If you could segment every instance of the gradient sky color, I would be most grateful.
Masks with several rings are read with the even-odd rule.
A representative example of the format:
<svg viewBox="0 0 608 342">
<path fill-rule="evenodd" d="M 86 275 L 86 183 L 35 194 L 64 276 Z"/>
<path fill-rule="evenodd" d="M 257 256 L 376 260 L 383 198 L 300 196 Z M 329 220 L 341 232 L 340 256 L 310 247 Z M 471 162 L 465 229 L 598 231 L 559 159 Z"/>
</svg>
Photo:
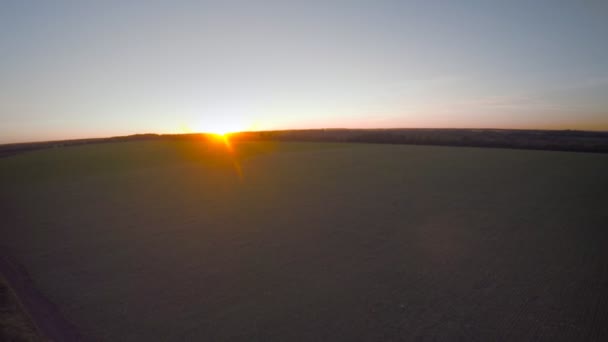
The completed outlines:
<svg viewBox="0 0 608 342">
<path fill-rule="evenodd" d="M 259 129 L 417 127 L 536 128 L 608 130 L 608 2 L 601 0 L 559 1 L 330 1 L 52 1 L 0 0 L 0 143 L 24 141 L 108 136 L 150 132 L 164 133 L 234 129 Z"/>
</svg>

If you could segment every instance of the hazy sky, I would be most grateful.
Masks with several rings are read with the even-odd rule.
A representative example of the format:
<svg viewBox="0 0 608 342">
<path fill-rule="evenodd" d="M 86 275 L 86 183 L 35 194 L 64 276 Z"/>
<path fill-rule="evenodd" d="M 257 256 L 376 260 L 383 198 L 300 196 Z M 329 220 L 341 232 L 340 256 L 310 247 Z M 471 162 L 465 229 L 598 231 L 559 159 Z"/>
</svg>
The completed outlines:
<svg viewBox="0 0 608 342">
<path fill-rule="evenodd" d="M 226 129 L 264 129 L 342 127 L 468 127 L 608 129 L 608 2 L 604 0 L 538 1 L 330 1 L 54 1 L 0 0 L 0 142 L 107 136 L 149 132 L 181 132 Z"/>
</svg>

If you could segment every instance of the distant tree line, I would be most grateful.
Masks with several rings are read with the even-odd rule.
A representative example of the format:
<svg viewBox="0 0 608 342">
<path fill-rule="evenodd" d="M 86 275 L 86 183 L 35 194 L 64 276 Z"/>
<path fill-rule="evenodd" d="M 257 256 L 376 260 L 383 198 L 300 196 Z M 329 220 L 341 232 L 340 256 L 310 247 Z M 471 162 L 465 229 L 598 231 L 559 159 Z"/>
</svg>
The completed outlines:
<svg viewBox="0 0 608 342">
<path fill-rule="evenodd" d="M 315 129 L 311 130 L 295 130 L 244 132 L 230 134 L 230 139 L 237 141 L 298 141 L 398 144 L 456 146 L 483 147 L 587 152 L 602 153 L 608 153 L 608 132 L 598 132 L 567 130 L 519 130 L 497 129 Z M 10 156 L 19 153 L 40 149 L 99 143 L 106 143 L 151 140 L 167 140 L 180 141 L 213 139 L 212 135 L 204 134 L 138 134 L 134 135 L 116 137 L 13 144 L 0 145 L 0 157 Z"/>
<path fill-rule="evenodd" d="M 608 132 L 571 131 L 529 130 L 467 129 L 369 129 L 361 130 L 339 129 L 330 130 L 305 130 L 283 131 L 249 132 L 236 134 L 235 138 L 243 140 L 311 141 L 344 142 L 399 144 L 459 146 L 528 149 L 608 153 Z"/>
</svg>

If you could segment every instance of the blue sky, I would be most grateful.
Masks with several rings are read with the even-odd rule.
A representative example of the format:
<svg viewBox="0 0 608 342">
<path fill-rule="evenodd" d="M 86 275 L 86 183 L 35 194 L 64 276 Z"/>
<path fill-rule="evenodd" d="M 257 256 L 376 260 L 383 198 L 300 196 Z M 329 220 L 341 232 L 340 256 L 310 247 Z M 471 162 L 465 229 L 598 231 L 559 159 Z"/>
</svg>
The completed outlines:
<svg viewBox="0 0 608 342">
<path fill-rule="evenodd" d="M 114 1 L 5 1 L 0 1 L 0 143 L 5 142 L 105 136 L 150 132 L 160 133 L 229 130 L 339 127 L 360 128 L 391 127 L 468 127 L 535 128 L 608 130 L 608 3 L 602 0 L 560 1 Z"/>
</svg>

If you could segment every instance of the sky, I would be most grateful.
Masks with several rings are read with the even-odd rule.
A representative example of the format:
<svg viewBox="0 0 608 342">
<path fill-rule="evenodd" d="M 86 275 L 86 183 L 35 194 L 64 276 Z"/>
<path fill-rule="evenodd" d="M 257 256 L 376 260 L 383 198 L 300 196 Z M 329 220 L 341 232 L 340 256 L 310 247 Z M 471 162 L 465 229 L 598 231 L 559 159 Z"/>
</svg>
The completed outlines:
<svg viewBox="0 0 608 342">
<path fill-rule="evenodd" d="M 394 128 L 398 127 L 467 128 L 526 128 L 608 130 L 608 2 L 604 0 L 554 1 L 393 1 L 372 0 L 234 1 L 58 1 L 0 0 L 0 143 L 124 135 L 138 133 L 177 133 L 217 131 L 322 128 Z"/>
</svg>

